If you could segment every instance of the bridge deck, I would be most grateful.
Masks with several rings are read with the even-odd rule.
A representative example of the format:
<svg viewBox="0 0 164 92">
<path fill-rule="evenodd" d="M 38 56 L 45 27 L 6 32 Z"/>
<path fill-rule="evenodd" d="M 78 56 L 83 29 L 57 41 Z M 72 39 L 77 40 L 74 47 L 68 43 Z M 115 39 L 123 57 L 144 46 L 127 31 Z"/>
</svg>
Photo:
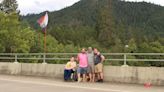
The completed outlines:
<svg viewBox="0 0 164 92">
<path fill-rule="evenodd" d="M 0 75 L 0 92 L 164 92 L 164 87 L 157 87 L 153 86 L 150 88 L 144 88 L 144 86 L 142 85 L 125 84 L 121 84 L 105 83 L 100 83 L 102 84 L 96 83 L 75 83 L 77 82 L 71 83 L 67 83 L 59 80 L 51 79 L 47 79 L 30 77 L 14 76 Z"/>
</svg>

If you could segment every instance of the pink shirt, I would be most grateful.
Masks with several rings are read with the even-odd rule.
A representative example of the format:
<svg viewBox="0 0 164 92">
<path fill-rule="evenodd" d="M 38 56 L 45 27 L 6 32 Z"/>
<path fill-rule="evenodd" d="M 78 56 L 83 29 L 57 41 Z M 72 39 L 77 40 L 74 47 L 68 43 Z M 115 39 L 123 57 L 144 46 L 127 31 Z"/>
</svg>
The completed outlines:
<svg viewBox="0 0 164 92">
<path fill-rule="evenodd" d="M 79 67 L 87 67 L 88 65 L 88 61 L 87 54 L 83 53 L 85 54 L 81 53 L 79 53 L 78 55 Z"/>
</svg>

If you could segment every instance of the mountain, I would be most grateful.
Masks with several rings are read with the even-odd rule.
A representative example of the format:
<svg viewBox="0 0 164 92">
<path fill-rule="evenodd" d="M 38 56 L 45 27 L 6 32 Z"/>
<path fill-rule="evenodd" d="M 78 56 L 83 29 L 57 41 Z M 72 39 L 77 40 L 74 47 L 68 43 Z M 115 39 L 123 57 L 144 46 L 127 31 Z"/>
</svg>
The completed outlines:
<svg viewBox="0 0 164 92">
<path fill-rule="evenodd" d="M 146 43 L 148 44 L 152 42 L 157 42 L 161 44 L 159 45 L 164 45 L 163 38 L 164 40 L 164 7 L 145 2 L 127 2 L 119 0 L 80 0 L 80 1 L 69 7 L 67 7 L 61 10 L 52 12 L 49 12 L 50 21 L 49 22 L 48 29 L 48 33 L 52 35 L 55 38 L 61 43 L 66 44 L 73 44 L 77 46 L 82 46 L 80 47 L 87 46 L 100 47 L 108 49 L 111 48 L 117 48 L 122 47 L 122 49 L 115 50 L 120 52 L 124 50 L 124 45 L 134 43 L 137 47 L 138 49 L 142 48 L 142 43 Z M 45 13 L 42 13 L 38 14 L 31 14 L 24 16 L 22 16 L 22 21 L 29 23 L 31 27 L 36 29 L 39 30 L 39 26 L 36 22 L 38 18 L 44 14 Z M 163 48 L 162 51 L 164 50 Z"/>
</svg>

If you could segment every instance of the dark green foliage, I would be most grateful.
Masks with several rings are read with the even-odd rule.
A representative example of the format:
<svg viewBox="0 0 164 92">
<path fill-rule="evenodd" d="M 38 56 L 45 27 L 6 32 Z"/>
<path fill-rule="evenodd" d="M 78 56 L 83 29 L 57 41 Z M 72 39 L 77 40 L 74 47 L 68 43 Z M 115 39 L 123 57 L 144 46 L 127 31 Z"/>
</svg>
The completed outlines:
<svg viewBox="0 0 164 92">
<path fill-rule="evenodd" d="M 126 2 L 118 0 L 82 0 L 70 7 L 67 7 L 59 11 L 51 12 L 49 13 L 50 19 L 49 25 L 48 27 L 49 33 L 59 41 L 59 43 L 66 44 L 73 44 L 77 46 L 82 46 L 80 47 L 88 46 L 94 44 L 93 46 L 99 47 L 104 49 L 108 49 L 108 51 L 114 51 L 121 52 L 125 51 L 120 49 L 120 51 L 116 50 L 109 49 L 109 48 L 122 47 L 124 50 L 124 46 L 129 43 L 129 42 L 132 38 L 135 42 L 135 44 L 136 48 L 139 48 L 142 43 L 145 42 L 154 42 L 160 40 L 161 46 L 163 42 L 161 39 L 163 39 L 164 35 L 163 28 L 164 30 L 164 7 L 144 2 L 135 3 L 133 2 Z M 35 14 L 24 16 L 22 18 L 23 20 L 28 22 L 32 27 L 38 29 L 39 26 L 37 25 L 36 21 L 43 13 L 35 15 Z M 135 49 L 135 52 L 145 52 L 140 49 L 136 49 Z M 120 46 L 116 45 L 120 44 Z"/>
<path fill-rule="evenodd" d="M 111 8 L 112 3 L 111 0 L 107 0 L 109 1 L 104 5 L 102 7 L 101 1 L 98 2 L 98 6 L 101 8 L 99 8 L 97 14 L 98 12 L 97 17 L 97 22 L 96 29 L 98 33 L 98 41 L 102 43 L 102 45 L 106 47 L 110 47 L 114 45 L 115 45 L 115 39 L 117 38 L 116 36 L 115 29 L 116 31 L 115 26 L 115 25 L 114 21 L 115 23 L 112 13 L 112 6 Z"/>
<path fill-rule="evenodd" d="M 101 52 L 116 52 L 139 53 L 137 52 L 146 53 L 164 53 L 164 7 L 144 2 L 138 2 L 140 3 L 132 2 L 127 2 L 119 0 L 81 0 L 72 6 L 63 9 L 59 11 L 49 12 L 49 19 L 50 17 L 49 24 L 47 30 L 48 33 L 47 38 L 47 52 L 78 52 L 80 47 L 86 47 L 90 46 L 95 47 L 101 50 Z M 0 44 L 0 48 L 1 52 L 43 52 L 43 33 L 37 23 L 37 21 L 41 16 L 45 14 L 44 12 L 40 14 L 30 14 L 25 16 L 19 17 L 16 11 L 17 5 L 15 0 L 4 0 L 4 4 L 0 4 L 1 11 L 0 14 L 0 39 L 1 37 Z M 134 62 L 126 62 L 131 65 L 139 66 L 137 65 L 154 66 L 163 66 L 163 63 L 149 62 L 140 62 L 142 63 Z M 158 57 L 137 56 L 127 57 L 131 59 L 138 58 L 151 58 L 149 59 L 158 58 L 164 58 L 160 56 Z M 114 62 L 116 63 L 110 62 L 115 65 L 119 65 L 123 62 Z M 5 12 L 5 9 L 9 9 L 10 7 L 12 11 Z M 129 47 L 125 49 L 125 45 L 129 45 Z"/>
</svg>

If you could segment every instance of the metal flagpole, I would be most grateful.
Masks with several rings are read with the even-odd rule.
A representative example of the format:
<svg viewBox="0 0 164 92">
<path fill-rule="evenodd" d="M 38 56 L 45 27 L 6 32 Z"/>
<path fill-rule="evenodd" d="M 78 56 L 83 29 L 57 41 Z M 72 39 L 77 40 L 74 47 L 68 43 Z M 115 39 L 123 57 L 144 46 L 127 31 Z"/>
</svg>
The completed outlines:
<svg viewBox="0 0 164 92">
<path fill-rule="evenodd" d="M 40 32 L 38 32 L 38 46 L 40 46 L 41 40 Z"/>
<path fill-rule="evenodd" d="M 46 11 L 46 14 L 39 19 L 38 22 L 39 23 L 41 28 L 43 28 L 44 36 L 44 51 L 43 60 L 44 58 L 43 63 L 46 63 L 46 54 L 47 50 L 46 45 L 46 33 L 48 21 L 48 15 Z"/>
<path fill-rule="evenodd" d="M 46 64 L 46 54 L 47 50 L 46 45 L 46 28 L 44 28 L 43 32 L 44 30 L 44 51 L 43 60 L 43 64 Z"/>
<path fill-rule="evenodd" d="M 48 52 L 47 51 L 46 44 L 46 27 L 44 30 L 44 53 Z"/>
</svg>

